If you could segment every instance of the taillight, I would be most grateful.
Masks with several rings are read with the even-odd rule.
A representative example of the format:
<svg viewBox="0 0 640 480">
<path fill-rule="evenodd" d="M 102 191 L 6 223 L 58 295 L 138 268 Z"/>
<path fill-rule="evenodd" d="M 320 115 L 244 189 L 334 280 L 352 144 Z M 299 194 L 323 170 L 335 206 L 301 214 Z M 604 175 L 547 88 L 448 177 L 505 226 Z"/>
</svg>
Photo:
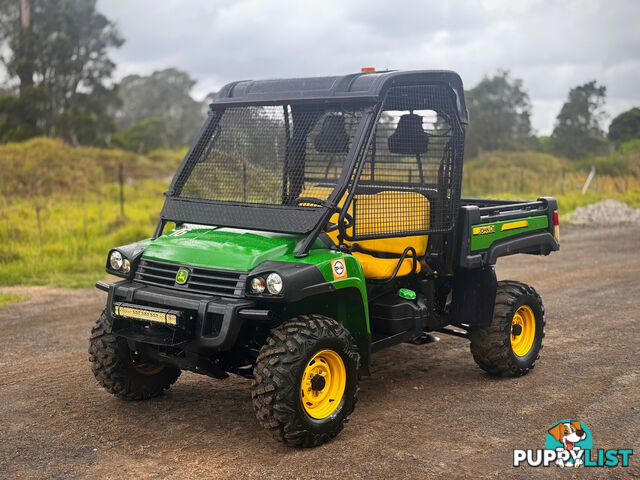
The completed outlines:
<svg viewBox="0 0 640 480">
<path fill-rule="evenodd" d="M 554 209 L 553 216 L 554 235 L 554 239 L 558 244 L 560 239 L 559 228 L 559 220 L 558 211 Z"/>
<path fill-rule="evenodd" d="M 555 226 L 559 226 L 559 220 L 558 211 L 556 210 L 554 210 L 553 215 L 553 225 Z"/>
</svg>

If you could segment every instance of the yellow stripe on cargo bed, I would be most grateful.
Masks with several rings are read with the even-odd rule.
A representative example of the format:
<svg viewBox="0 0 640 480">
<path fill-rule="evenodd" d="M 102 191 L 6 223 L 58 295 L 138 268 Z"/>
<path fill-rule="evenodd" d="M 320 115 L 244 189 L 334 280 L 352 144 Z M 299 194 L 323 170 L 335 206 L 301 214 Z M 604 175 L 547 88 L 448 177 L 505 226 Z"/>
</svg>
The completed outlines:
<svg viewBox="0 0 640 480">
<path fill-rule="evenodd" d="M 528 227 L 529 223 L 528 224 L 528 220 L 521 220 L 519 221 L 511 222 L 503 224 L 500 231 L 504 231 L 516 229 Z"/>
</svg>

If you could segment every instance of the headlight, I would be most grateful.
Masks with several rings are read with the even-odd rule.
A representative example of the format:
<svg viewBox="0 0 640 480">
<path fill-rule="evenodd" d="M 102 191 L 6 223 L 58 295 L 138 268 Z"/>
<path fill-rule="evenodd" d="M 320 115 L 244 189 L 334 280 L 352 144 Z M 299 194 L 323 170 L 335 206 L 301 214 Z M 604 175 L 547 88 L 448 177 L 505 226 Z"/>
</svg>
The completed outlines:
<svg viewBox="0 0 640 480">
<path fill-rule="evenodd" d="M 149 242 L 144 241 L 116 247 L 111 249 L 107 255 L 105 268 L 106 268 L 107 273 L 125 278 L 131 278 L 133 273 L 136 269 L 139 260 Z"/>
<path fill-rule="evenodd" d="M 276 295 L 282 293 L 283 284 L 282 279 L 280 275 L 276 273 L 272 273 L 268 275 L 266 283 L 267 289 L 270 293 Z"/>
<path fill-rule="evenodd" d="M 265 288 L 265 284 L 264 280 L 260 277 L 255 277 L 251 280 L 251 284 L 250 282 L 252 293 L 254 293 L 259 294 L 264 292 Z"/>
<path fill-rule="evenodd" d="M 123 258 L 122 254 L 118 251 L 114 250 L 111 254 L 109 259 L 111 268 L 114 270 L 120 270 L 123 266 Z M 130 265 L 129 263 L 129 267 L 130 269 Z"/>
</svg>

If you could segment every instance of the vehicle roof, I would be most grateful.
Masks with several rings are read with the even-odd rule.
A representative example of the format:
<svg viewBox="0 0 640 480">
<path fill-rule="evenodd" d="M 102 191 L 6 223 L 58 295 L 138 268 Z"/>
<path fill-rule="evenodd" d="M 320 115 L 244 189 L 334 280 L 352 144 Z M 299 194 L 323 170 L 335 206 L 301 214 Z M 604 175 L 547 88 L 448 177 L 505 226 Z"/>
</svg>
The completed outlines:
<svg viewBox="0 0 640 480">
<path fill-rule="evenodd" d="M 416 71 L 386 71 L 357 73 L 340 76 L 314 77 L 282 79 L 252 80 L 238 81 L 227 84 L 218 92 L 211 105 L 212 109 L 218 106 L 236 106 L 262 104 L 276 104 L 284 102 L 297 103 L 311 103 L 361 100 L 362 101 L 378 101 L 390 86 L 425 84 L 443 84 L 449 87 L 454 95 L 459 119 L 464 124 L 468 124 L 468 114 L 465 103 L 463 85 L 460 76 L 453 71 L 439 70 L 418 70 Z"/>
</svg>

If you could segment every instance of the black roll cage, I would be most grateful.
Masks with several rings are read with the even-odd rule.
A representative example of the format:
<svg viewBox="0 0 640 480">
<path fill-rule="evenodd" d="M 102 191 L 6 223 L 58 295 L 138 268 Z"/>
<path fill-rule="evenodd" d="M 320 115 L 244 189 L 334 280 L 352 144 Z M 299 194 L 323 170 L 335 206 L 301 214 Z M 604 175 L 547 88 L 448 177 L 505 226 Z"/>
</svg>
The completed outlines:
<svg viewBox="0 0 640 480">
<path fill-rule="evenodd" d="M 174 176 L 169 189 L 165 194 L 165 202 L 153 238 L 160 236 L 167 222 L 203 224 L 291 233 L 302 233 L 307 235 L 295 252 L 295 257 L 304 257 L 336 211 L 338 203 L 345 193 L 351 180 L 356 186 L 365 163 L 363 159 L 372 141 L 388 89 L 395 86 L 434 85 L 447 87 L 456 108 L 457 119 L 463 126 L 468 120 L 461 79 L 454 72 L 440 71 L 417 71 L 413 72 L 383 72 L 376 74 L 355 74 L 342 77 L 319 77 L 315 79 L 270 80 L 259 82 L 235 82 L 224 87 L 211 105 L 210 111 L 197 139 L 191 147 Z M 350 105 L 362 107 L 362 117 L 357 127 L 343 167 L 334 189 L 326 200 L 317 207 L 282 205 L 268 205 L 194 199 L 176 197 L 195 165 L 195 158 L 202 153 L 217 128 L 225 108 L 247 106 L 279 106 L 287 107 L 295 105 L 304 105 L 325 107 Z M 332 85 L 328 91 L 308 90 L 283 91 L 282 84 L 291 84 L 292 88 L 300 88 L 296 83 L 306 81 L 316 87 L 313 80 L 322 81 Z M 352 202 L 356 189 L 351 188 L 340 215 L 338 228 L 344 238 L 344 223 L 348 205 Z M 275 85 L 274 92 L 266 92 L 265 84 Z M 289 217 L 289 221 L 281 222 L 283 213 Z M 238 222 L 241 212 L 246 221 Z M 459 199 L 459 187 L 454 194 Z M 285 122 L 288 130 L 288 115 Z M 214 208 L 217 215 L 211 215 Z M 461 169 L 463 165 L 453 165 Z M 259 95 L 253 92 L 260 89 Z"/>
</svg>

